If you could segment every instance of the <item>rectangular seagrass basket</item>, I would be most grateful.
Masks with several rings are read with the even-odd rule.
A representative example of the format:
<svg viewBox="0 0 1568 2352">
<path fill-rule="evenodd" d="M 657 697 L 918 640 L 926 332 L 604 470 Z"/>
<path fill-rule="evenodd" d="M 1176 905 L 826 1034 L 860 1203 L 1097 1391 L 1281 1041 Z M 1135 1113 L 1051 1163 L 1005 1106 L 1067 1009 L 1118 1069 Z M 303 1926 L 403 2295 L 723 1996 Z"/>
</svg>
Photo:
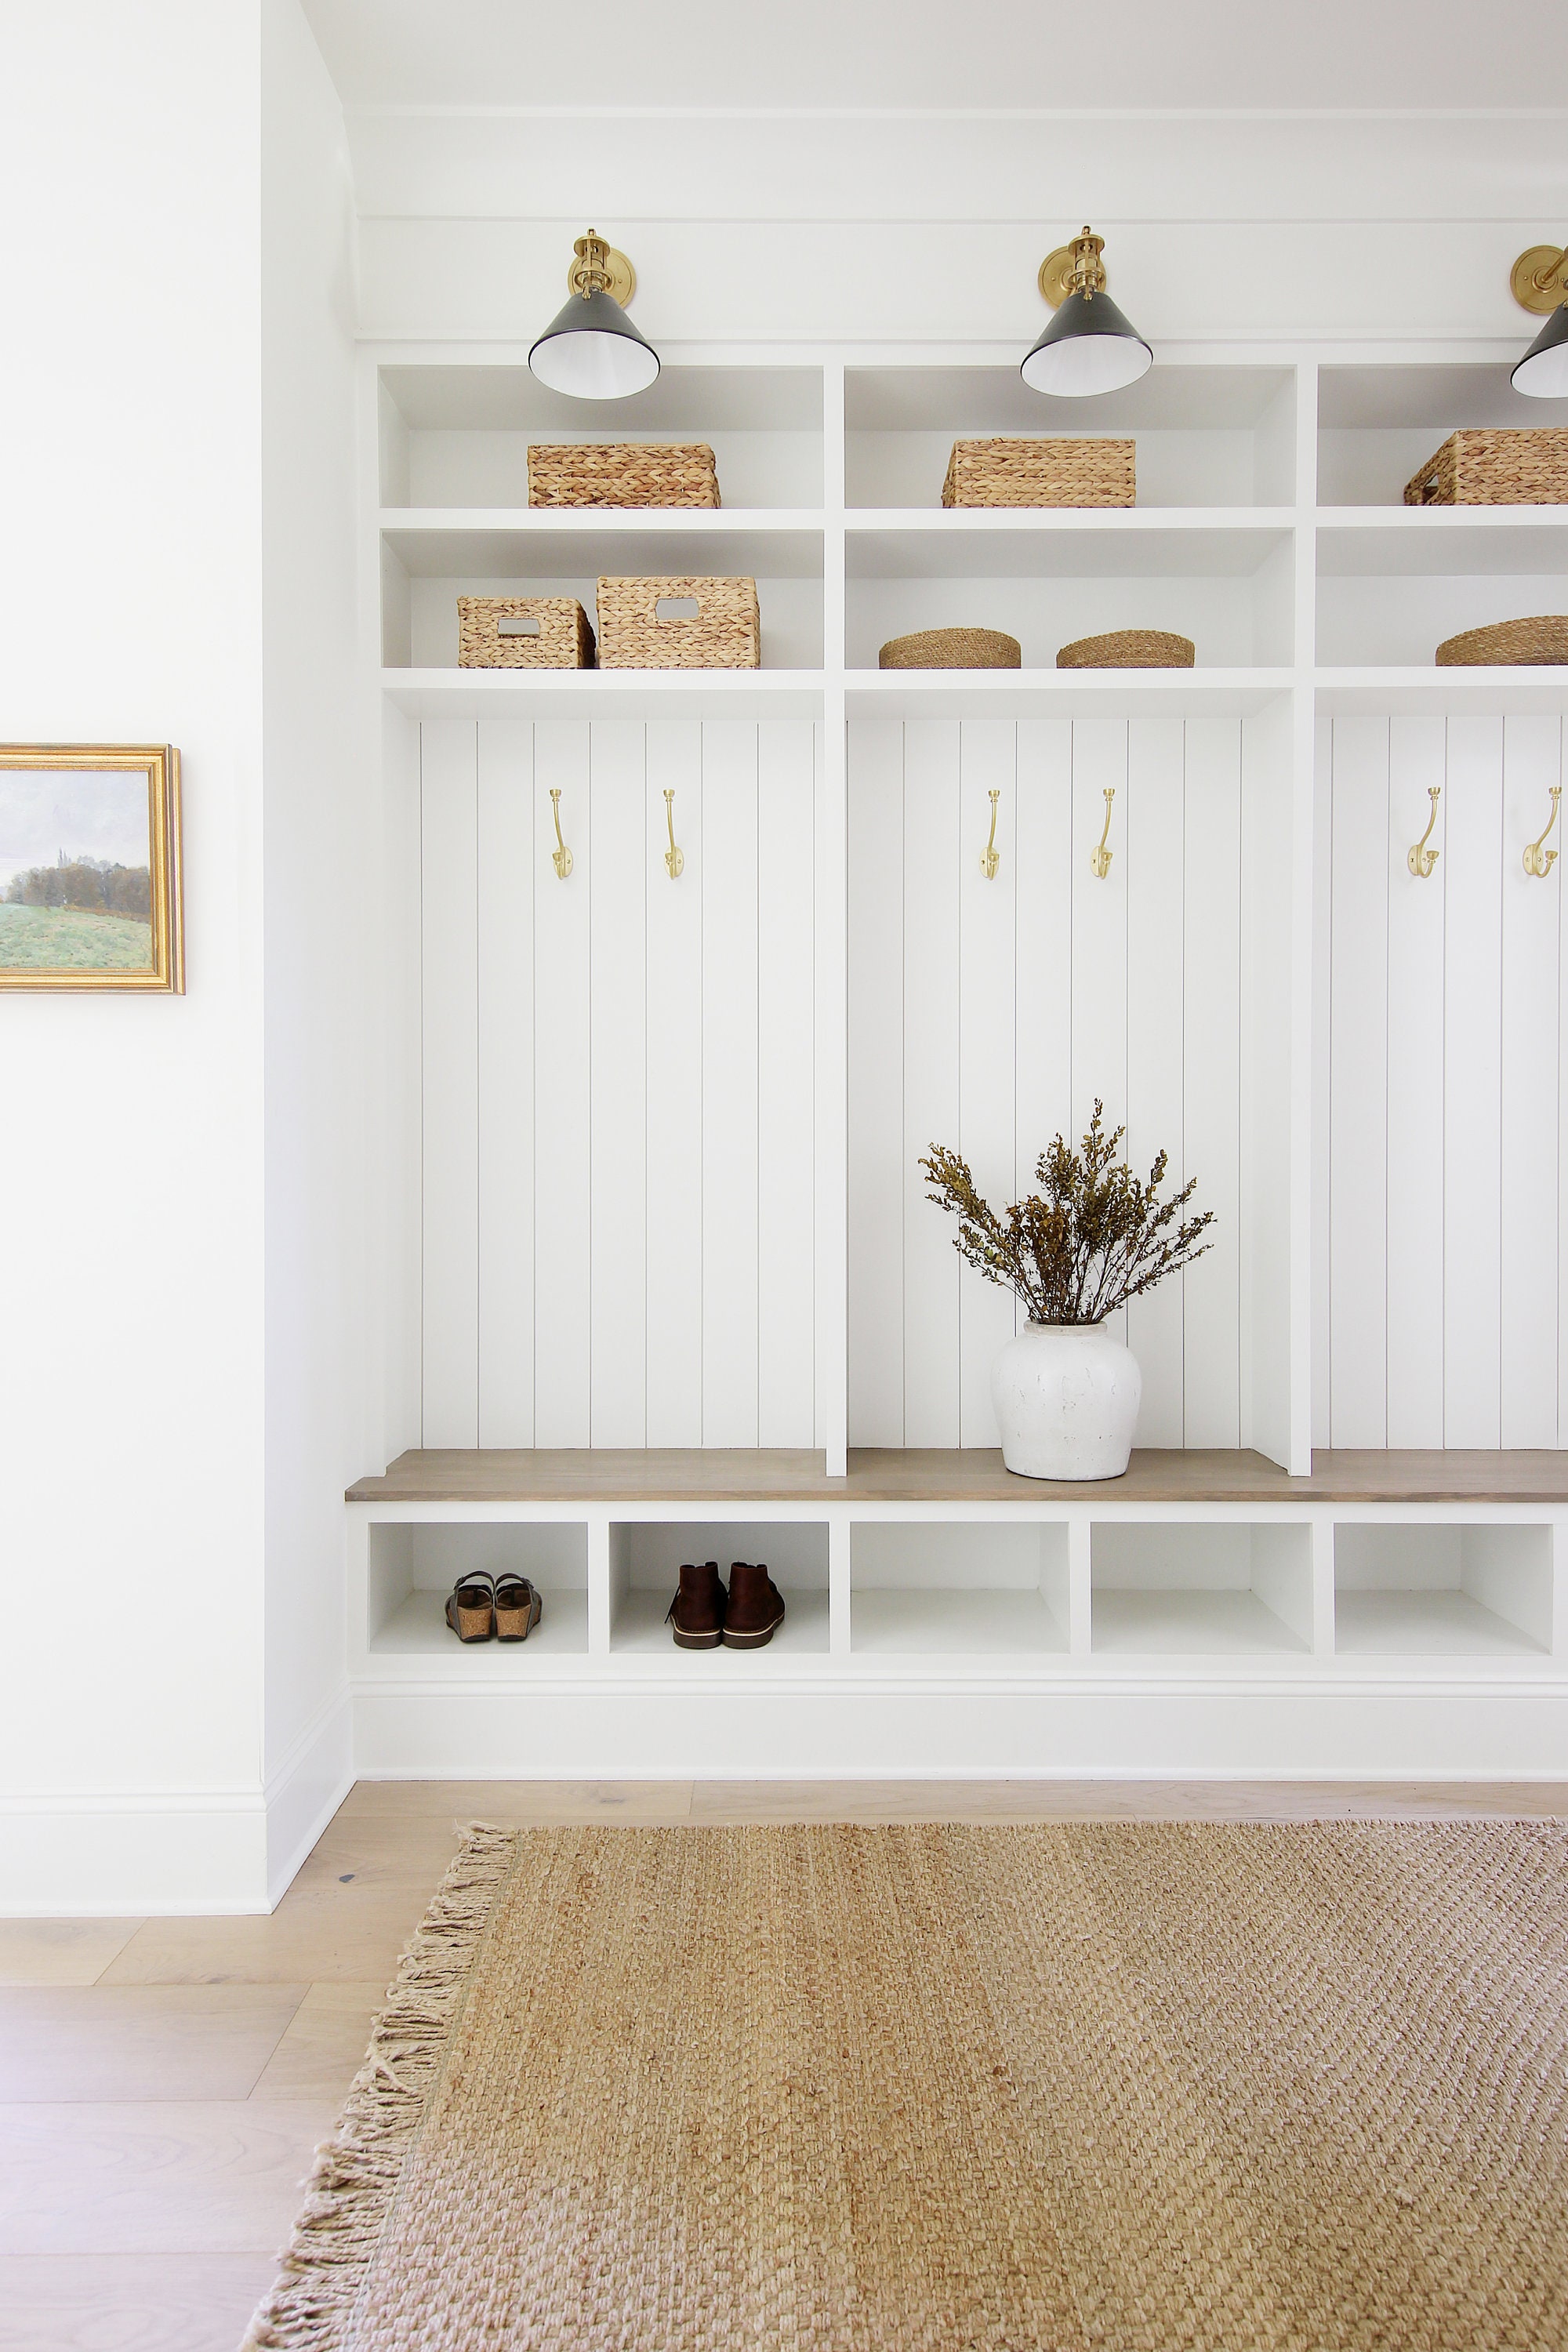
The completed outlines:
<svg viewBox="0 0 1568 2352">
<path fill-rule="evenodd" d="M 487 668 L 592 668 L 595 665 L 595 633 L 583 607 L 575 599 L 560 597 L 458 598 L 459 635 L 458 667 Z"/>
<path fill-rule="evenodd" d="M 704 445 L 530 445 L 527 452 L 530 507 L 719 508 L 721 503 L 713 450 Z"/>
<path fill-rule="evenodd" d="M 944 508 L 1053 507 L 1132 507 L 1135 502 L 1135 446 L 1132 440 L 1107 438 L 998 438 L 954 442 L 942 494 Z"/>
<path fill-rule="evenodd" d="M 696 668 L 760 667 L 760 623 L 755 581 L 748 577 L 601 577 L 597 583 L 600 667 Z"/>
<path fill-rule="evenodd" d="M 1405 503 L 1413 506 L 1468 504 L 1568 503 L 1568 427 L 1497 430 L 1467 429 L 1453 434 L 1408 483 L 1404 493 Z"/>
</svg>

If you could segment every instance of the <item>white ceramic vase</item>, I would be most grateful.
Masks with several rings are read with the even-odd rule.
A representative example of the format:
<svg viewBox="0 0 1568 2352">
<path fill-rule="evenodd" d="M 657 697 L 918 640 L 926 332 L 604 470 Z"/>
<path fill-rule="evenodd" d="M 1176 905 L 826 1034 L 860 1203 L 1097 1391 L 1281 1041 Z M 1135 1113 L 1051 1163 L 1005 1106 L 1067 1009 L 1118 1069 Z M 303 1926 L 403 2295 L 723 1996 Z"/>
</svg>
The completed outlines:
<svg viewBox="0 0 1568 2352">
<path fill-rule="evenodd" d="M 993 1394 L 1006 1468 L 1037 1479 L 1092 1480 L 1120 1476 L 1128 1467 L 1142 1396 L 1142 1375 L 1134 1356 L 1100 1325 L 1046 1325 L 1033 1320 L 1000 1350 L 993 1370 Z"/>
</svg>

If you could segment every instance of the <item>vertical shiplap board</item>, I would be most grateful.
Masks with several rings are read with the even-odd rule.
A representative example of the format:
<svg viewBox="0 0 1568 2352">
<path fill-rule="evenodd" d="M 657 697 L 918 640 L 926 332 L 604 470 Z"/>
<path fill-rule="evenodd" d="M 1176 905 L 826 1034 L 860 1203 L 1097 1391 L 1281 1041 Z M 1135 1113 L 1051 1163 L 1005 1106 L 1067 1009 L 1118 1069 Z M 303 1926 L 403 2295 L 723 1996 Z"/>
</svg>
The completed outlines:
<svg viewBox="0 0 1568 2352">
<path fill-rule="evenodd" d="M 525 723 L 486 720 L 478 729 L 477 894 L 478 898 L 479 1248 L 478 1444 L 482 1446 L 528 1448 L 533 1444 L 533 1001 L 534 852 L 532 728 Z"/>
<path fill-rule="evenodd" d="M 1331 982 L 1331 1431 L 1335 1447 L 1382 1447 L 1386 1444 L 1386 1174 L 1388 940 L 1389 722 L 1386 718 L 1345 718 L 1334 722 Z"/>
<path fill-rule="evenodd" d="M 1184 1167 L 1200 1180 L 1193 1206 L 1215 1212 L 1212 1249 L 1182 1278 L 1185 1444 L 1196 1447 L 1234 1447 L 1239 1443 L 1240 1181 L 1241 739 L 1239 719 L 1194 717 L 1185 729 L 1183 1028 Z"/>
<path fill-rule="evenodd" d="M 758 1443 L 758 724 L 726 720 L 703 724 L 703 1073 L 702 1443 L 710 1446 L 755 1446 Z"/>
<path fill-rule="evenodd" d="M 1127 900 L 1129 803 L 1127 721 L 1097 719 L 1075 721 L 1073 730 L 1073 812 L 1072 900 L 1073 982 L 1070 1012 L 1072 1128 L 1069 1139 L 1076 1145 L 1087 1130 L 1096 1099 L 1102 1101 L 1104 1126 L 1110 1132 L 1125 1121 L 1127 1092 Z M 1104 879 L 1093 873 L 1090 856 L 1105 827 L 1105 789 L 1115 792 L 1107 844 L 1112 861 Z M 1120 1312 L 1107 1323 L 1120 1339 L 1125 1338 L 1125 1312 Z"/>
<path fill-rule="evenodd" d="M 648 858 L 644 726 L 633 721 L 594 721 L 590 732 L 591 762 L 589 896 L 592 947 L 590 990 L 590 1265 L 591 1281 L 590 1432 L 594 1445 L 641 1448 L 647 1442 L 646 1021 L 646 941 Z"/>
<path fill-rule="evenodd" d="M 1166 1188 L 1178 1189 L 1184 1181 L 1183 1040 L 1184 743 L 1181 720 L 1134 719 L 1129 731 L 1126 851 L 1128 945 L 1128 1161 L 1135 1174 L 1145 1178 L 1159 1150 L 1168 1153 Z M 1129 1304 L 1127 1337 L 1143 1376 L 1137 1442 L 1145 1446 L 1179 1447 L 1184 1444 L 1183 1288 L 1174 1278 Z"/>
<path fill-rule="evenodd" d="M 535 1444 L 543 1448 L 590 1444 L 591 1223 L 591 928 L 592 845 L 589 725 L 581 721 L 550 721 L 535 726 L 533 821 L 535 906 L 534 1347 Z M 550 788 L 561 788 L 561 829 L 574 861 L 572 874 L 562 881 L 552 862 L 555 840 Z"/>
<path fill-rule="evenodd" d="M 1453 718 L 1447 721 L 1446 823 L 1445 1087 L 1444 1443 L 1447 1446 L 1497 1447 L 1500 1441 L 1500 1367 L 1502 775 L 1503 728 L 1501 719 Z"/>
<path fill-rule="evenodd" d="M 959 954 L 960 748 L 958 721 L 925 720 L 907 723 L 904 732 L 903 1103 L 904 1271 L 904 1443 L 910 1446 L 952 1446 L 960 1443 L 960 1262 L 952 1245 L 953 1221 L 926 1200 L 927 1178 L 916 1163 L 933 1143 L 954 1146 L 959 1131 Z"/>
<path fill-rule="evenodd" d="M 811 721 L 766 720 L 759 726 L 757 845 L 758 961 L 758 1443 L 764 1446 L 811 1446 L 815 1426 L 815 1035 L 816 747 Z"/>
<path fill-rule="evenodd" d="M 1387 1219 L 1386 1223 L 1387 1444 L 1390 1447 L 1438 1448 L 1443 1444 L 1444 1018 L 1445 903 L 1449 872 L 1442 801 L 1428 847 L 1438 850 L 1437 865 L 1426 879 L 1410 874 L 1407 853 L 1425 833 L 1432 812 L 1428 789 L 1445 787 L 1445 726 L 1442 718 L 1397 717 L 1390 723 L 1388 830 L 1385 858 L 1388 893 L 1387 982 Z"/>
<path fill-rule="evenodd" d="M 1330 1444 L 1330 1315 L 1329 1311 L 1330 1216 L 1331 985 L 1332 793 L 1332 720 L 1320 718 L 1315 732 L 1312 988 L 1312 1156 L 1311 1281 L 1312 1380 L 1311 1440 L 1315 1448 Z"/>
<path fill-rule="evenodd" d="M 1040 1155 L 1058 1134 L 1071 1136 L 1072 874 L 1074 866 L 1071 722 L 1020 721 L 1017 730 L 1016 1073 L 1016 1184 L 1017 1196 L 1036 1189 L 1036 1167 Z"/>
<path fill-rule="evenodd" d="M 899 721 L 855 720 L 848 728 L 847 866 L 849 917 L 847 944 L 848 1054 L 848 1434 L 852 1445 L 899 1447 L 904 1444 L 904 1237 L 906 1202 L 904 1100 L 904 902 L 903 726 Z"/>
<path fill-rule="evenodd" d="M 472 721 L 430 721 L 422 727 L 420 776 L 422 899 L 423 1209 L 422 1213 L 423 1444 L 433 1447 L 473 1447 L 479 1432 L 479 1083 L 477 928 L 477 729 Z"/>
<path fill-rule="evenodd" d="M 1562 720 L 1554 716 L 1515 716 L 1503 722 L 1501 1077 L 1501 1307 L 1500 1444 L 1505 1447 L 1550 1447 L 1557 1443 L 1558 1276 L 1558 1014 L 1560 858 L 1542 880 L 1523 869 L 1522 848 L 1541 834 L 1552 811 L 1551 790 L 1561 783 Z"/>
<path fill-rule="evenodd" d="M 651 1447 L 700 1445 L 702 1433 L 703 1090 L 702 1053 L 704 862 L 702 749 L 700 721 L 650 720 L 646 730 L 647 954 L 647 1444 Z M 679 883 L 670 884 L 663 864 L 666 788 L 674 789 L 684 870 Z"/>
<path fill-rule="evenodd" d="M 1015 964 L 1016 729 L 1012 721 L 964 720 L 960 738 L 959 991 L 959 1147 L 982 1192 L 999 1214 L 1011 1200 L 1016 1160 Z M 960 1444 L 991 1447 L 1000 1443 L 991 1391 L 994 1360 L 1015 1328 L 1014 1296 L 964 1267 L 960 1282 Z M 991 790 L 997 791 L 995 841 L 1001 862 L 994 878 L 987 881 L 980 861 L 991 831 Z"/>
</svg>

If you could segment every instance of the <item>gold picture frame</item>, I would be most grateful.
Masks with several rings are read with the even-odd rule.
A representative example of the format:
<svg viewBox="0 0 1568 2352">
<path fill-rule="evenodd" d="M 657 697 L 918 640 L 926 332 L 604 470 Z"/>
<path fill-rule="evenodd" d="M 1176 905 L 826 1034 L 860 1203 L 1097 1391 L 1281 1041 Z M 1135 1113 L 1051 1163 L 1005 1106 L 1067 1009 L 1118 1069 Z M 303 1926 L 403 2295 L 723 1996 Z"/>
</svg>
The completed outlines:
<svg viewBox="0 0 1568 2352">
<path fill-rule="evenodd" d="M 105 990 L 183 993 L 184 989 L 179 754 L 168 745 L 0 745 L 0 990 Z"/>
</svg>

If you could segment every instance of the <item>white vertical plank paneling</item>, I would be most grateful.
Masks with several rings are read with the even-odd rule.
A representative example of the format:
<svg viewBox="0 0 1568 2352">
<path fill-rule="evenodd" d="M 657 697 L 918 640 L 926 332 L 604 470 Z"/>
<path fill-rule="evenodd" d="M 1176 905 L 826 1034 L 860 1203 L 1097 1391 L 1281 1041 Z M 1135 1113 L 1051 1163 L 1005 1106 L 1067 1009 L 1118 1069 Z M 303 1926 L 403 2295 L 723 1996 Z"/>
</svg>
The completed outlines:
<svg viewBox="0 0 1568 2352">
<path fill-rule="evenodd" d="M 1331 1443 L 1342 1447 L 1383 1447 L 1386 1443 L 1386 1173 L 1389 774 L 1389 721 L 1383 718 L 1346 718 L 1334 722 L 1331 971 Z"/>
<path fill-rule="evenodd" d="M 1077 1145 L 1088 1126 L 1096 1099 L 1101 1100 L 1107 1131 L 1124 1122 L 1126 1115 L 1128 978 L 1127 959 L 1128 726 L 1125 720 L 1076 720 L 1073 730 L 1073 843 L 1072 866 L 1073 986 L 1070 1015 L 1072 1124 L 1070 1139 Z M 1112 862 L 1103 880 L 1093 873 L 1090 856 L 1104 829 L 1106 787 L 1115 790 L 1108 842 Z M 1119 1311 L 1106 1327 L 1124 1339 L 1126 1314 Z"/>
<path fill-rule="evenodd" d="M 904 877 L 903 726 L 898 721 L 856 720 L 849 729 L 847 845 L 849 913 L 847 949 L 848 1051 L 848 1369 L 849 1444 L 895 1447 L 904 1444 L 904 1234 L 906 1207 L 903 970 Z"/>
<path fill-rule="evenodd" d="M 1445 1442 L 1447 1446 L 1497 1447 L 1500 1440 L 1501 995 L 1502 721 L 1457 717 L 1447 722 L 1446 809 L 1445 1104 Z"/>
<path fill-rule="evenodd" d="M 535 728 L 534 786 L 535 1055 L 534 1443 L 542 1447 L 587 1446 L 591 1441 L 590 1352 L 591 1312 L 591 825 L 589 726 L 585 721 L 550 721 Z M 555 837 L 549 792 L 559 786 L 562 832 L 574 859 L 572 874 L 562 881 L 552 863 Z"/>
<path fill-rule="evenodd" d="M 1407 853 L 1426 831 L 1431 810 L 1428 790 L 1445 783 L 1445 731 L 1443 719 L 1399 717 L 1391 722 L 1388 833 L 1385 857 L 1388 896 L 1387 990 L 1387 1205 L 1386 1235 L 1387 1389 L 1386 1442 L 1390 1447 L 1436 1448 L 1443 1444 L 1444 1013 L 1445 904 L 1449 865 L 1442 801 L 1428 848 L 1438 850 L 1437 865 L 1425 880 L 1410 874 Z"/>
<path fill-rule="evenodd" d="M 1016 745 L 1014 721 L 963 720 L 960 734 L 959 983 L 959 1145 L 981 1192 L 999 1214 L 1011 1200 L 1016 1161 L 1015 960 Z M 1000 1443 L 992 1398 L 992 1370 L 998 1351 L 1015 1331 L 1014 1296 L 963 1267 L 960 1283 L 960 1444 L 992 1447 Z M 995 843 L 1001 860 L 994 878 L 987 881 L 980 861 L 990 834 L 992 789 L 997 790 Z"/>
<path fill-rule="evenodd" d="M 1558 1433 L 1558 990 L 1561 857 L 1543 880 L 1524 873 L 1522 849 L 1542 833 L 1552 808 L 1550 791 L 1561 783 L 1561 719 L 1555 716 L 1516 716 L 1505 720 L 1503 743 L 1500 1243 L 1500 1444 L 1505 1447 L 1553 1446 Z M 1563 826 L 1560 815 L 1550 845 L 1556 845 Z"/>
<path fill-rule="evenodd" d="M 1072 867 L 1072 729 L 1069 721 L 1021 721 L 1017 729 L 1016 1069 L 1016 1082 L 1015 1185 L 1018 1195 L 1035 1189 L 1037 1160 L 1058 1134 L 1071 1134 Z"/>
<path fill-rule="evenodd" d="M 815 1026 L 816 752 L 811 721 L 766 720 L 759 728 L 757 846 L 758 960 L 758 1443 L 764 1446 L 811 1446 L 815 1424 Z"/>
<path fill-rule="evenodd" d="M 1332 792 L 1332 720 L 1318 719 L 1314 736 L 1312 995 L 1311 1351 L 1312 1357 L 1311 1437 L 1313 1447 L 1328 1447 L 1331 1429 L 1329 1277 L 1331 1219 L 1330 1214 L 1331 986 Z"/>
<path fill-rule="evenodd" d="M 952 1244 L 954 1222 L 926 1200 L 928 1180 L 916 1163 L 933 1143 L 955 1146 L 959 1131 L 959 730 L 957 721 L 924 720 L 906 724 L 904 757 L 903 1089 L 904 1281 L 904 1443 L 910 1446 L 952 1446 L 960 1442 L 960 1262 Z"/>
<path fill-rule="evenodd" d="M 758 1444 L 758 731 L 756 722 L 721 721 L 703 724 L 703 1059 L 702 1441 L 706 1445 L 754 1446 Z"/>
<path fill-rule="evenodd" d="M 533 976 L 534 856 L 532 728 L 524 722 L 486 720 L 478 727 L 478 821 L 477 824 L 479 1220 L 478 1440 L 480 1446 L 527 1448 L 533 1444 Z"/>
<path fill-rule="evenodd" d="M 704 850 L 701 729 L 699 721 L 649 720 L 646 732 L 646 796 L 647 1119 L 647 1443 L 651 1447 L 696 1446 L 702 1443 L 703 1084 L 702 1055 Z M 674 788 L 685 869 L 678 884 L 670 885 L 659 852 L 666 787 Z"/>
<path fill-rule="evenodd" d="M 1239 1041 L 1241 841 L 1240 724 L 1237 719 L 1200 718 L 1186 722 L 1184 803 L 1184 1117 L 1185 1171 L 1200 1180 L 1193 1206 L 1215 1212 L 1213 1247 L 1182 1279 L 1183 1290 L 1185 1444 L 1197 1447 L 1232 1447 L 1239 1444 L 1240 1186 L 1240 1082 Z"/>
<path fill-rule="evenodd" d="M 477 933 L 477 740 L 474 721 L 432 721 L 422 726 L 420 756 L 423 1108 L 422 1135 L 422 1443 L 431 1447 L 472 1447 L 479 1442 L 479 1074 Z"/>
<path fill-rule="evenodd" d="M 647 1443 L 646 1020 L 646 940 L 648 856 L 644 726 L 638 721 L 594 721 L 590 732 L 590 1128 L 592 1142 L 590 1179 L 590 1442 L 600 1446 L 641 1447 Z"/>
<path fill-rule="evenodd" d="M 1134 719 L 1129 730 L 1126 850 L 1128 948 L 1128 1160 L 1135 1175 L 1145 1178 L 1159 1150 L 1168 1153 L 1166 1190 L 1176 1190 L 1184 1181 L 1183 1040 L 1184 743 L 1182 720 Z M 1137 1442 L 1143 1446 L 1180 1447 L 1184 1440 L 1182 1281 L 1172 1278 L 1129 1305 L 1126 1331 L 1143 1379 Z"/>
</svg>

